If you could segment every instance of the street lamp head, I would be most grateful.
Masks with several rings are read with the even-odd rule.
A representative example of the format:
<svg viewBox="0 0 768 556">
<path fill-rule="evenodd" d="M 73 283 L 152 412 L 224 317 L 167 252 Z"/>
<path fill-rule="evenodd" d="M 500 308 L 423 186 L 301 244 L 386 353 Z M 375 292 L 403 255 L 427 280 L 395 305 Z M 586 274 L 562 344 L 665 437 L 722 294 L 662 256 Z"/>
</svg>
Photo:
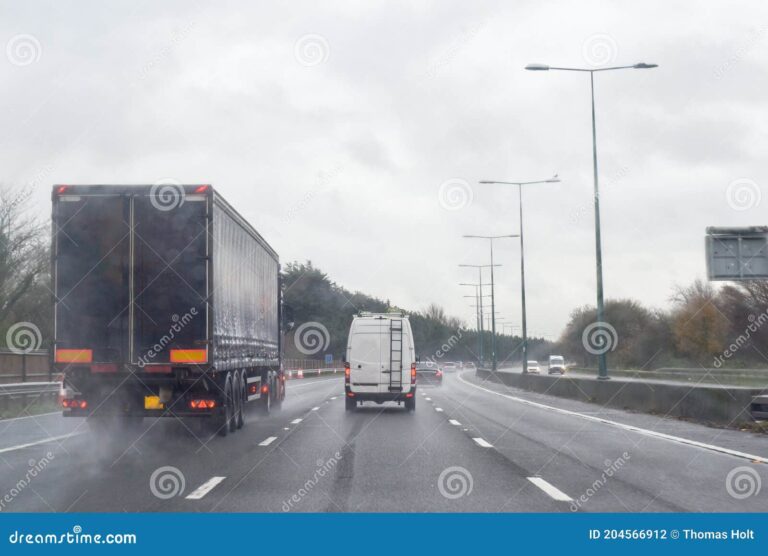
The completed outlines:
<svg viewBox="0 0 768 556">
<path fill-rule="evenodd" d="M 536 63 L 532 63 L 525 66 L 525 69 L 531 71 L 546 71 L 550 70 L 550 66 L 543 64 Z"/>
<path fill-rule="evenodd" d="M 643 62 L 639 63 L 638 63 L 633 66 L 631 66 L 635 69 L 650 69 L 658 67 L 658 65 L 656 64 L 641 63 Z"/>
</svg>

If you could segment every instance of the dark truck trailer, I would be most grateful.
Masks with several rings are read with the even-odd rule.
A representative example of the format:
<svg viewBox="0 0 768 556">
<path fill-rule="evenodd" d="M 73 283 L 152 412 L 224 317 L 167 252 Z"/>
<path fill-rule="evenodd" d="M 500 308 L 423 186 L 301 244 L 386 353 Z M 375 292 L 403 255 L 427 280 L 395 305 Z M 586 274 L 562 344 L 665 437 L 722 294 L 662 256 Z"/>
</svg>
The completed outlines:
<svg viewBox="0 0 768 556">
<path fill-rule="evenodd" d="M 281 300 L 278 254 L 210 185 L 161 184 L 152 186 L 63 185 L 53 187 L 52 267 L 54 290 L 54 331 L 53 368 L 63 374 L 63 415 L 86 417 L 96 425 L 117 421 L 134 424 L 146 416 L 209 417 L 222 436 L 242 426 L 245 402 L 256 401 L 265 413 L 285 397 L 285 379 L 281 363 Z"/>
</svg>

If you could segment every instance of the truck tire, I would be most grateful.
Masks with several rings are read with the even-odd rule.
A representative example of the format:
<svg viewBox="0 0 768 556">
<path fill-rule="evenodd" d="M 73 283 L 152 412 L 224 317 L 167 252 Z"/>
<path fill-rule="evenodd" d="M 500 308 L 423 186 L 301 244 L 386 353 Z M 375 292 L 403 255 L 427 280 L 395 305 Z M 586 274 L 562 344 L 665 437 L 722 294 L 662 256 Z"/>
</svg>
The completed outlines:
<svg viewBox="0 0 768 556">
<path fill-rule="evenodd" d="M 282 407 L 282 403 L 285 397 L 285 383 L 279 375 L 276 379 L 276 384 L 275 388 L 276 394 L 274 405 L 276 409 L 280 409 Z"/>
<path fill-rule="evenodd" d="M 233 396 L 234 406 L 233 419 L 230 431 L 234 432 L 242 427 L 244 423 L 243 413 L 244 399 L 244 376 L 237 370 L 234 375 L 233 390 Z"/>
<path fill-rule="evenodd" d="M 356 400 L 346 397 L 345 400 L 345 410 L 348 411 L 354 411 L 356 408 L 357 404 Z"/>
<path fill-rule="evenodd" d="M 262 384 L 268 384 L 269 388 L 269 391 L 266 396 L 262 394 L 259 400 L 259 412 L 263 415 L 269 415 L 271 411 L 272 398 L 273 394 L 273 386 L 268 379 L 265 383 L 263 380 Z"/>
<path fill-rule="evenodd" d="M 216 426 L 219 436 L 226 437 L 230 430 L 233 419 L 233 394 L 232 375 L 231 373 L 227 373 L 223 388 L 223 405 L 220 409 L 216 422 Z"/>
</svg>

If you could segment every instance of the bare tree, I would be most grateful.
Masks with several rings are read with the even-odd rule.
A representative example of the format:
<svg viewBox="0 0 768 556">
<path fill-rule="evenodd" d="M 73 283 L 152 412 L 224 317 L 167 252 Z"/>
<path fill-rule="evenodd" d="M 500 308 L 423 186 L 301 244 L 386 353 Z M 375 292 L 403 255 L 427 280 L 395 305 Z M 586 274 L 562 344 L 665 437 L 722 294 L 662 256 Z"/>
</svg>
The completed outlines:
<svg viewBox="0 0 768 556">
<path fill-rule="evenodd" d="M 38 218 L 30 214 L 29 207 L 31 188 L 16 188 L 0 184 L 0 325 L 3 329 L 13 321 L 21 318 L 17 313 L 23 305 L 27 309 L 30 305 L 28 296 L 48 280 L 47 271 L 49 267 L 46 226 Z"/>
</svg>

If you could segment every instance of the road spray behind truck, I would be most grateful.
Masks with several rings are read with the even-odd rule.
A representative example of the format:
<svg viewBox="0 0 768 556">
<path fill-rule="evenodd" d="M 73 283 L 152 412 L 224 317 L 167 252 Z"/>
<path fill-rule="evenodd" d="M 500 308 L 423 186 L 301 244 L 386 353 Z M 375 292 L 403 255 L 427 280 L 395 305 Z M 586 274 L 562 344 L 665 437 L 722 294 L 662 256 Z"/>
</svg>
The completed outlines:
<svg viewBox="0 0 768 556">
<path fill-rule="evenodd" d="M 281 298 L 278 256 L 256 230 L 209 185 L 162 184 L 151 186 L 62 185 L 53 187 L 52 271 L 54 290 L 54 368 L 63 375 L 62 413 L 67 417 L 86 417 L 97 427 L 116 422 L 133 425 L 148 416 L 208 418 L 222 436 L 243 426 L 245 403 L 255 401 L 265 413 L 284 399 L 285 386 L 281 360 Z"/>
</svg>

